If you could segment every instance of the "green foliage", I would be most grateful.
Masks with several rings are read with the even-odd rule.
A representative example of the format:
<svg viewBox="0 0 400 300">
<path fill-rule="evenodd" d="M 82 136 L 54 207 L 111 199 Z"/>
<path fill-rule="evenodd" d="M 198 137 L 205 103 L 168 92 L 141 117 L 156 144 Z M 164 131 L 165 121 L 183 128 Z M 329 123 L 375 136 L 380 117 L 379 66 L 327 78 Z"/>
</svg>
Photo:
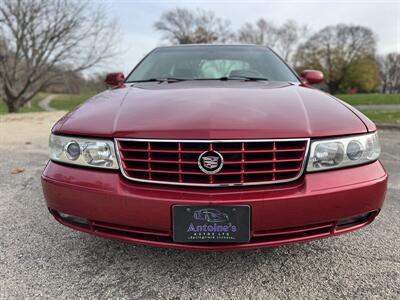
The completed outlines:
<svg viewBox="0 0 400 300">
<path fill-rule="evenodd" d="M 321 70 L 325 76 L 325 84 L 331 93 L 346 92 L 350 89 L 355 88 L 362 91 L 373 91 L 379 84 L 378 65 L 376 61 L 375 54 L 376 41 L 374 34 L 370 29 L 365 27 L 339 24 L 334 26 L 328 26 L 313 35 L 303 44 L 299 48 L 297 55 L 298 69 L 314 69 Z"/>
<path fill-rule="evenodd" d="M 314 69 L 322 71 L 324 73 L 325 81 L 331 93 L 344 92 L 348 92 L 353 89 L 354 89 L 360 92 L 372 92 L 377 90 L 381 84 L 381 80 L 379 72 L 379 66 L 376 58 L 371 55 L 364 55 L 354 59 L 353 61 L 349 63 L 344 67 L 345 64 L 339 54 L 333 57 L 331 63 L 336 66 L 332 68 L 324 66 L 319 60 L 319 59 L 311 57 L 303 61 L 304 66 L 298 69 Z"/>
<path fill-rule="evenodd" d="M 378 89 L 381 81 L 379 73 L 379 67 L 377 61 L 373 56 L 369 55 L 365 55 L 354 60 L 350 65 L 346 75 L 341 84 L 340 89 L 345 91 L 354 88 L 361 92 L 369 92 L 374 91 Z"/>
</svg>

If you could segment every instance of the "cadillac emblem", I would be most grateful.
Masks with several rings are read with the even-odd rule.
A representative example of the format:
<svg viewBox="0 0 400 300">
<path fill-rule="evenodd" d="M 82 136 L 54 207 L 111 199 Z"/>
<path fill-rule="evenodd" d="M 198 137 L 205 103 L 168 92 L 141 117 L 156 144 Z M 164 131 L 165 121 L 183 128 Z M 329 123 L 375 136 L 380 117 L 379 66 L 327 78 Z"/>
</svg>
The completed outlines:
<svg viewBox="0 0 400 300">
<path fill-rule="evenodd" d="M 223 166 L 223 158 L 221 154 L 219 152 L 215 151 L 206 151 L 201 154 L 198 159 L 198 165 L 201 170 L 206 174 L 210 175 L 218 173 L 222 168 Z"/>
</svg>

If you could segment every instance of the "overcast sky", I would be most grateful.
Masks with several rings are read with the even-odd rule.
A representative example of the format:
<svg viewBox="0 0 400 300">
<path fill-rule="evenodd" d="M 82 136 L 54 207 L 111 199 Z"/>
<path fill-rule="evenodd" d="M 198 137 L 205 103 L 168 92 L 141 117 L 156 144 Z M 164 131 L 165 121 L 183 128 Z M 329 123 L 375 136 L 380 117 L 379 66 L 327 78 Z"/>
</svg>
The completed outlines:
<svg viewBox="0 0 400 300">
<path fill-rule="evenodd" d="M 279 25 L 289 19 L 293 19 L 300 24 L 307 24 L 312 31 L 316 31 L 328 25 L 341 23 L 362 25 L 369 27 L 376 33 L 378 40 L 378 53 L 386 53 L 394 51 L 400 52 L 400 0 L 394 1 L 338 1 L 304 1 L 221 1 L 147 1 L 125 0 L 96 0 L 105 4 L 109 14 L 118 20 L 123 36 L 121 46 L 124 51 L 117 59 L 109 71 L 121 71 L 128 73 L 145 54 L 155 47 L 162 44 L 161 34 L 153 29 L 153 25 L 163 12 L 178 7 L 184 7 L 192 9 L 199 8 L 212 11 L 219 17 L 230 20 L 233 30 L 237 30 L 243 23 L 252 22 L 262 17 Z"/>
</svg>

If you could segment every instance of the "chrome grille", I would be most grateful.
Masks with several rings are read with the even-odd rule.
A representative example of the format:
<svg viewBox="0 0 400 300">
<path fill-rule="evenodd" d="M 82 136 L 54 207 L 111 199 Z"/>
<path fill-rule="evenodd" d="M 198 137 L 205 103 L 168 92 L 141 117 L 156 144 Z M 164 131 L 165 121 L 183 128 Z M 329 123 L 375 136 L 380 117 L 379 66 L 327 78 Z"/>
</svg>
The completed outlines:
<svg viewBox="0 0 400 300">
<path fill-rule="evenodd" d="M 125 177 L 132 180 L 165 184 L 200 186 L 227 186 L 271 184 L 292 181 L 300 177 L 303 171 L 310 139 L 245 140 L 165 140 L 121 139 L 117 138 L 116 143 L 122 172 Z M 224 162 L 222 169 L 216 174 L 210 175 L 203 173 L 198 166 L 199 156 L 206 151 L 217 151 L 223 156 Z"/>
</svg>

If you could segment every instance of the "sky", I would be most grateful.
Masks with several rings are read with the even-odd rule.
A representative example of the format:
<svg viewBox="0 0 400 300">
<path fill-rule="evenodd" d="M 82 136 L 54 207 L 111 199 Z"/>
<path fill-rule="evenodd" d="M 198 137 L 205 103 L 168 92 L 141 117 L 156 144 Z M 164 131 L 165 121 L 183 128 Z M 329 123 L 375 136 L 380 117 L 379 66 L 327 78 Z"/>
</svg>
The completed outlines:
<svg viewBox="0 0 400 300">
<path fill-rule="evenodd" d="M 109 17 L 115 18 L 119 24 L 122 37 L 119 47 L 121 52 L 107 71 L 111 72 L 121 71 L 127 74 L 139 61 L 143 56 L 154 48 L 165 43 L 162 39 L 162 34 L 156 31 L 153 25 L 160 17 L 163 12 L 179 7 L 194 9 L 198 8 L 213 11 L 218 17 L 230 20 L 232 29 L 237 30 L 246 22 L 254 23 L 258 18 L 263 18 L 278 25 L 289 19 L 308 26 L 313 33 L 327 26 L 342 23 L 367 26 L 375 32 L 378 40 L 377 49 L 379 54 L 384 54 L 395 51 L 400 53 L 400 0 L 384 1 L 375 0 L 371 1 L 347 1 L 307 0 L 297 1 L 293 0 L 271 1 L 226 1 L 222 0 L 212 1 L 208 0 L 198 1 L 165 1 L 111 0 L 91 0 L 105 5 Z"/>
</svg>

